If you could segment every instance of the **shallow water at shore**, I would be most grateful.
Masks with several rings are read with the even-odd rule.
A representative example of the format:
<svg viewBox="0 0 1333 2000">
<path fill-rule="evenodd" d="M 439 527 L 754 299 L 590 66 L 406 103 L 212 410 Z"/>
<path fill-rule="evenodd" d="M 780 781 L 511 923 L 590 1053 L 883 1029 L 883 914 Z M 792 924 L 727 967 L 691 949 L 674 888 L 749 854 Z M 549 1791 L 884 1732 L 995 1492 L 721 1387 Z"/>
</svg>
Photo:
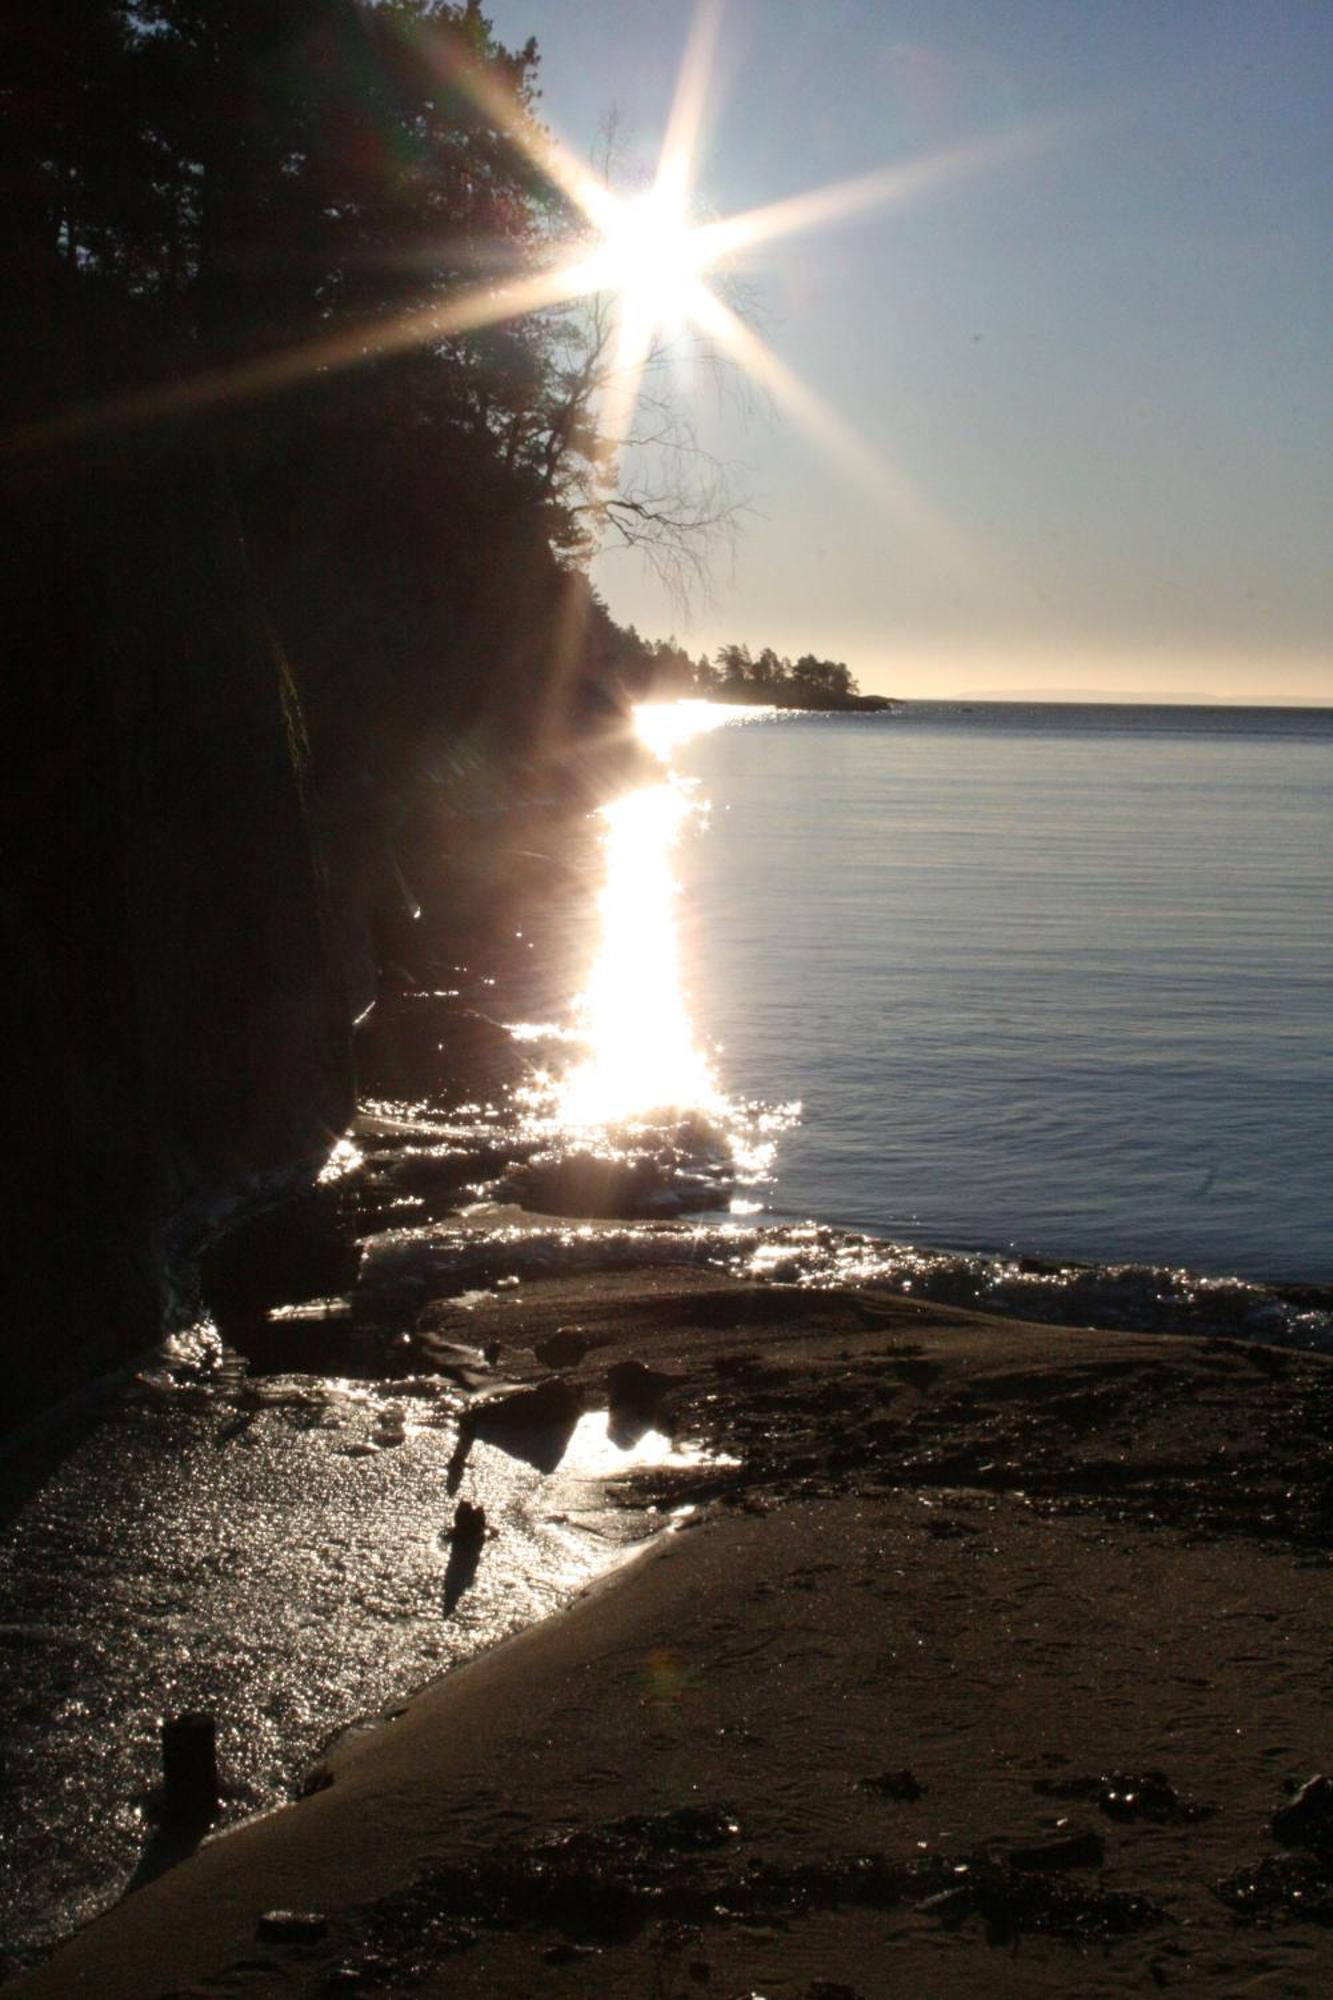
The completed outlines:
<svg viewBox="0 0 1333 2000">
<path fill-rule="evenodd" d="M 448 1604 L 450 1473 L 464 1400 L 441 1374 L 374 1382 L 293 1372 L 252 1377 L 207 1324 L 179 1337 L 98 1412 L 93 1429 L 21 1509 L 0 1546 L 0 1655 L 7 1663 L 0 1726 L 5 1747 L 0 1886 L 9 1969 L 49 1948 L 153 1868 L 159 1723 L 165 1715 L 205 1709 L 217 1717 L 224 1825 L 293 1797 L 333 1734 L 393 1708 L 426 1681 L 556 1609 L 661 1521 L 609 1503 L 604 1482 L 644 1464 L 672 1463 L 670 1441 L 650 1433 L 633 1449 L 619 1448 L 592 1412 L 581 1421 L 551 1473 L 481 1437 L 469 1443 L 465 1492 L 485 1513 L 492 1538 L 457 1604 Z"/>
<path fill-rule="evenodd" d="M 1198 1274 L 1182 1267 L 1078 1264 L 982 1253 L 965 1254 L 891 1241 L 812 1223 L 755 1225 L 736 1221 L 620 1222 L 574 1223 L 481 1205 L 468 1216 L 466 1230 L 391 1231 L 368 1246 L 367 1282 L 406 1297 L 424 1283 L 457 1282 L 464 1289 L 494 1283 L 499 1272 L 514 1286 L 527 1277 L 685 1265 L 811 1288 L 867 1284 L 908 1297 L 1057 1324 L 1230 1336 L 1333 1353 L 1333 1295 L 1327 1287 L 1283 1288 Z"/>
</svg>

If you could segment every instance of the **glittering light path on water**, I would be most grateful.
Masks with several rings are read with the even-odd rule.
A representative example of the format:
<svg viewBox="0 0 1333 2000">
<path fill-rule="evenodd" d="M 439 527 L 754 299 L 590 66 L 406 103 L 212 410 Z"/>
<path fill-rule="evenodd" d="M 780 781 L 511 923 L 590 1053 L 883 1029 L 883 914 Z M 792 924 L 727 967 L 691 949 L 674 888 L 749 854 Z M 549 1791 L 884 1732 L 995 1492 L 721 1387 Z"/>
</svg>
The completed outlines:
<svg viewBox="0 0 1333 2000">
<path fill-rule="evenodd" d="M 568 1041 L 582 1051 L 538 1108 L 538 1122 L 568 1141 L 613 1151 L 626 1140 L 651 1144 L 654 1127 L 677 1145 L 682 1119 L 728 1163 L 728 1177 L 745 1188 L 771 1179 L 778 1133 L 800 1115 L 798 1104 L 775 1108 L 745 1105 L 729 1098 L 689 1011 L 678 923 L 679 889 L 673 861 L 683 834 L 707 821 L 707 805 L 693 784 L 669 768 L 671 753 L 690 738 L 740 719 L 734 710 L 697 700 L 643 704 L 634 713 L 639 737 L 664 766 L 664 776 L 602 808 L 604 879 L 598 903 L 599 935 L 593 962 L 576 1005 L 576 1025 Z M 739 1193 L 730 1201 L 733 1213 L 752 1213 L 761 1205 Z"/>
<path fill-rule="evenodd" d="M 687 785 L 675 778 L 637 790 L 604 809 L 606 876 L 600 899 L 601 935 L 598 953 L 578 1010 L 590 1053 L 567 1077 L 560 1094 L 560 1115 L 566 1123 L 579 1126 L 617 1122 L 665 1109 L 722 1110 L 723 1100 L 707 1057 L 697 1045 L 682 989 L 675 910 L 678 889 L 670 862 L 683 824 L 698 810 Z"/>
</svg>

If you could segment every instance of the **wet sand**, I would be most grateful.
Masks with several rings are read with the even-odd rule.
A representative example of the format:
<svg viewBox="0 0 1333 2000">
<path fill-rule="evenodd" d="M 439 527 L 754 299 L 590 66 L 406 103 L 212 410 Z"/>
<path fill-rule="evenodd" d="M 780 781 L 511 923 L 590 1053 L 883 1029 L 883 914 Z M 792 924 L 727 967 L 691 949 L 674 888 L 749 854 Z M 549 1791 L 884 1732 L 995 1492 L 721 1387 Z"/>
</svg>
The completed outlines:
<svg viewBox="0 0 1333 2000">
<path fill-rule="evenodd" d="M 608 1404 L 623 1435 L 651 1425 L 714 1456 L 635 1480 L 678 1527 L 573 1606 L 439 1681 L 390 1724 L 349 1740 L 305 1800 L 218 1840 L 96 1922 L 15 1990 L 33 1994 L 352 1993 L 799 1996 L 1118 1994 L 1182 1988 L 1258 1996 L 1316 1995 L 1333 1987 L 1333 1825 L 1315 1813 L 1272 1830 L 1285 1788 L 1333 1766 L 1328 1713 L 1329 1552 L 1333 1537 L 1333 1362 L 1229 1341 L 1034 1326 L 873 1295 L 758 1287 L 682 1269 L 536 1285 L 465 1315 L 469 1340 L 500 1339 L 511 1379 L 565 1382 L 547 1417 Z M 550 1367 L 535 1352 L 561 1330 L 577 1330 Z M 310 1920 L 264 1925 L 280 1909 Z"/>
</svg>

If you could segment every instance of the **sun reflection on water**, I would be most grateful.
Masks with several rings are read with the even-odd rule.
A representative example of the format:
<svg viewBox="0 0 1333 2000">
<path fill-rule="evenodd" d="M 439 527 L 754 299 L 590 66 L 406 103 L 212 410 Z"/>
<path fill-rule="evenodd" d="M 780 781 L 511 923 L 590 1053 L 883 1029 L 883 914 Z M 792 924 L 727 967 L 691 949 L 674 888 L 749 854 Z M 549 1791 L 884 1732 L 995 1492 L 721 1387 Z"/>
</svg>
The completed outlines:
<svg viewBox="0 0 1333 2000">
<path fill-rule="evenodd" d="M 635 732 L 649 751 L 665 764 L 674 750 L 697 735 L 711 732 L 736 717 L 736 710 L 701 699 L 681 699 L 674 701 L 657 701 L 637 704 L 633 716 Z"/>
<path fill-rule="evenodd" d="M 542 1038 L 569 1048 L 568 1066 L 535 1073 L 528 1099 L 537 1127 L 562 1150 L 571 1146 L 600 1154 L 654 1156 L 684 1206 L 692 1205 L 685 1189 L 719 1174 L 735 1191 L 730 1203 L 733 1213 L 754 1214 L 762 1204 L 739 1193 L 771 1180 L 778 1135 L 799 1116 L 800 1106 L 754 1106 L 729 1098 L 690 1015 L 678 927 L 680 890 L 675 871 L 676 850 L 688 828 L 704 824 L 708 808 L 695 783 L 670 768 L 671 753 L 693 737 L 740 718 L 723 706 L 696 700 L 642 704 L 635 711 L 636 732 L 664 768 L 661 777 L 626 794 L 601 810 L 604 876 L 598 903 L 599 931 L 593 962 L 576 1005 L 574 1029 Z"/>
<path fill-rule="evenodd" d="M 599 902 L 601 934 L 596 958 L 578 1009 L 589 1054 L 565 1078 L 558 1101 L 562 1121 L 575 1126 L 604 1125 L 667 1110 L 721 1111 L 725 1104 L 709 1059 L 697 1043 L 683 993 L 675 911 L 678 889 L 672 866 L 673 851 L 684 824 L 702 810 L 687 782 L 672 776 L 624 796 L 601 812 L 605 833 L 605 879 Z"/>
</svg>

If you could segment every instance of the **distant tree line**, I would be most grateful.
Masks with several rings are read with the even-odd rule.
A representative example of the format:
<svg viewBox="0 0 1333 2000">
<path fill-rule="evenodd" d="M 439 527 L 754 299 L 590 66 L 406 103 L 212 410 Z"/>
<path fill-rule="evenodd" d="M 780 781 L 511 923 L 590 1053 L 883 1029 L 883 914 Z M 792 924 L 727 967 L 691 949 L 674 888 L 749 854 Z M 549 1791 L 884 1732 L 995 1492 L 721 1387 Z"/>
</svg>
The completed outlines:
<svg viewBox="0 0 1333 2000">
<path fill-rule="evenodd" d="M 645 641 L 632 626 L 614 628 L 610 644 L 619 674 L 636 698 L 697 696 L 728 703 L 815 710 L 878 709 L 893 706 L 889 697 L 863 696 L 847 664 L 807 653 L 794 660 L 766 647 L 754 654 L 742 643 L 723 644 L 711 658 L 705 654 L 693 656 L 674 639 Z"/>
</svg>

